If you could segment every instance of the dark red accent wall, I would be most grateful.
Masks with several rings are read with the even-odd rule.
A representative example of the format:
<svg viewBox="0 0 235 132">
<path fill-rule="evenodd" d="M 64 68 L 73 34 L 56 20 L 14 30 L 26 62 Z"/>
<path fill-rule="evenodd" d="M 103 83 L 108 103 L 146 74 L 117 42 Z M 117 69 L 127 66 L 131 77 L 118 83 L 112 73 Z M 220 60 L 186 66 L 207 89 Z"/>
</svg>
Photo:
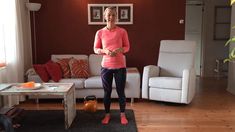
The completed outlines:
<svg viewBox="0 0 235 132">
<path fill-rule="evenodd" d="M 133 3 L 133 25 L 119 25 L 128 31 L 131 47 L 130 51 L 126 54 L 127 58 L 127 67 L 137 67 L 142 72 L 144 65 L 157 64 L 160 40 L 169 39 L 184 39 L 185 25 L 183 24 L 179 24 L 179 20 L 185 18 L 185 0 L 30 0 L 30 2 L 37 2 L 42 4 L 41 9 L 37 12 L 35 12 L 36 22 L 37 63 L 46 63 L 50 58 L 51 54 L 89 54 L 93 53 L 93 43 L 95 34 L 97 30 L 103 27 L 103 25 L 88 25 L 88 19 L 87 6 L 88 4 L 115 3 Z"/>
</svg>

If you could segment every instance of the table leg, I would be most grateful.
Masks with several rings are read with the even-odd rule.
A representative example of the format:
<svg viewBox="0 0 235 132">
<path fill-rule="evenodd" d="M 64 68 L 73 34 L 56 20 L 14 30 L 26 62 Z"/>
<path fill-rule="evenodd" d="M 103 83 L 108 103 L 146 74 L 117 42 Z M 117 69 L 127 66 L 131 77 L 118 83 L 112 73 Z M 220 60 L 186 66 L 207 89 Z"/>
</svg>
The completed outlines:
<svg viewBox="0 0 235 132">
<path fill-rule="evenodd" d="M 75 91 L 75 87 L 73 86 L 68 92 L 68 93 L 64 95 L 64 106 L 65 122 L 65 129 L 68 129 L 71 125 L 73 121 L 76 116 L 76 104 Z"/>
</svg>

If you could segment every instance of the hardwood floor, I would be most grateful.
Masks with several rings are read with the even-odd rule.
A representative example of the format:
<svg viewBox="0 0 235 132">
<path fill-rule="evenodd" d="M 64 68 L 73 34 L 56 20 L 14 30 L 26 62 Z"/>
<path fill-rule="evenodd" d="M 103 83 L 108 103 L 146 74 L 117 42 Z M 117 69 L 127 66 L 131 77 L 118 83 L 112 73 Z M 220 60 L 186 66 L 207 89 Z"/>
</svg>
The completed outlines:
<svg viewBox="0 0 235 132">
<path fill-rule="evenodd" d="M 137 100 L 132 106 L 128 101 L 127 105 L 127 109 L 133 109 L 135 114 L 138 130 L 140 132 L 198 132 L 235 132 L 235 95 L 230 94 L 226 91 L 227 79 L 222 79 L 218 80 L 214 78 L 201 78 L 197 80 L 197 90 L 196 95 L 194 99 L 191 104 L 187 105 L 167 103 L 154 101 L 144 100 Z M 29 100 L 20 104 L 19 107 L 26 109 L 36 109 L 40 110 L 45 109 L 62 109 L 62 105 L 59 101 L 47 100 L 41 101 L 37 105 L 33 100 Z M 111 107 L 113 109 L 119 109 L 118 102 L 114 100 Z M 81 100 L 77 100 L 77 109 L 82 109 L 83 104 Z M 103 109 L 102 101 L 99 101 L 98 108 Z"/>
</svg>

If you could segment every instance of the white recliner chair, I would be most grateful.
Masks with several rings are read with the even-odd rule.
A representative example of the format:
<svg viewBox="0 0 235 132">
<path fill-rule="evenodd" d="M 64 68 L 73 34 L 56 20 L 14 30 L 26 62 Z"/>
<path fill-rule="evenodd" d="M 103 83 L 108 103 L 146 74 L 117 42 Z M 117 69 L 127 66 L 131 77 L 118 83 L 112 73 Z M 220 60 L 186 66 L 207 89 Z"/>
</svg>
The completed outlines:
<svg viewBox="0 0 235 132">
<path fill-rule="evenodd" d="M 145 66 L 143 71 L 142 86 L 142 98 L 147 99 L 159 101 L 171 102 L 178 103 L 189 104 L 192 100 L 195 94 L 195 88 L 196 76 L 194 66 L 196 44 L 194 41 L 178 40 L 162 40 L 160 44 L 160 48 L 158 62 L 158 66 L 152 65 Z"/>
</svg>

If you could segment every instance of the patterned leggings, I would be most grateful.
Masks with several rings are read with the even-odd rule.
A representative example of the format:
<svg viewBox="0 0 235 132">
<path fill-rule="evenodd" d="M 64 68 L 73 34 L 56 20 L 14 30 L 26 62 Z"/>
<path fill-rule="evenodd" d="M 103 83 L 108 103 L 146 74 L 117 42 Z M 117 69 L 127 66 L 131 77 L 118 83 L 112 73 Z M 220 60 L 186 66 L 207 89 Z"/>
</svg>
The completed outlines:
<svg viewBox="0 0 235 132">
<path fill-rule="evenodd" d="M 105 112 L 108 113 L 110 112 L 111 99 L 112 87 L 113 77 L 114 77 L 116 84 L 116 89 L 119 99 L 120 112 L 125 112 L 126 103 L 126 99 L 124 90 L 126 81 L 126 68 L 115 69 L 111 69 L 103 68 L 102 66 L 101 70 L 101 74 L 102 82 L 104 90 L 104 100 Z"/>
</svg>

